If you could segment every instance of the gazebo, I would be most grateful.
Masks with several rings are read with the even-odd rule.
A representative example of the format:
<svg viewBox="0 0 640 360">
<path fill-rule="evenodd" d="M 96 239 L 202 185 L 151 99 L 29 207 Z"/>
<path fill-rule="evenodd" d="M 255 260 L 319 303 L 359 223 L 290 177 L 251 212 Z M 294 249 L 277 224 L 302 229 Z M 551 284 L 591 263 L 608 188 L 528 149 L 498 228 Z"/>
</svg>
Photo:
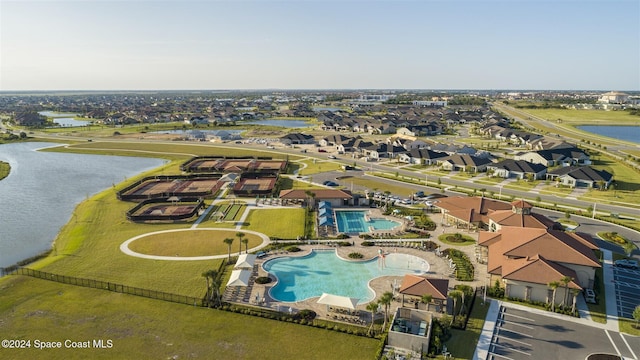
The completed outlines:
<svg viewBox="0 0 640 360">
<path fill-rule="evenodd" d="M 233 270 L 231 274 L 230 278 L 226 286 L 231 287 L 248 287 L 252 271 L 250 270 Z"/>
<path fill-rule="evenodd" d="M 404 276 L 399 291 L 402 296 L 402 303 L 404 307 L 405 295 L 421 298 L 425 295 L 429 295 L 432 297 L 432 301 L 437 307 L 446 305 L 446 301 L 448 292 L 449 280 L 447 279 L 438 279 L 408 274 Z M 426 304 L 428 311 L 429 304 Z M 419 301 L 416 304 L 416 308 Z"/>
<path fill-rule="evenodd" d="M 257 255 L 251 254 L 242 254 L 238 256 L 238 259 L 234 267 L 235 270 L 245 269 L 252 270 L 254 266 Z"/>
<path fill-rule="evenodd" d="M 359 300 L 358 298 L 354 298 L 336 295 L 331 294 L 323 293 L 317 302 L 319 304 L 323 304 L 328 306 L 338 307 L 350 310 L 355 310 Z"/>
</svg>

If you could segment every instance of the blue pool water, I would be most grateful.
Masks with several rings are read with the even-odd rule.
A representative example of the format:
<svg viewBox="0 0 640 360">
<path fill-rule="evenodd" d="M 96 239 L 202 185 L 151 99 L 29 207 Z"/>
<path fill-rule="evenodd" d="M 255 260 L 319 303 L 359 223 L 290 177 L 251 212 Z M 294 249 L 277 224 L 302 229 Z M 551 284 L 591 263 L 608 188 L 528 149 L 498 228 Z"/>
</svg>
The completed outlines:
<svg viewBox="0 0 640 360">
<path fill-rule="evenodd" d="M 370 218 L 368 222 L 365 216 L 368 211 L 358 210 L 354 211 L 348 210 L 350 211 L 335 211 L 338 230 L 338 232 L 349 233 L 354 233 L 369 232 L 371 227 L 375 230 L 390 230 L 399 226 L 398 222 L 385 219 L 374 218 Z"/>
<path fill-rule="evenodd" d="M 377 258 L 367 261 L 349 261 L 339 258 L 333 250 L 314 250 L 309 255 L 302 257 L 286 257 L 269 260 L 263 264 L 264 270 L 276 276 L 278 280 L 277 284 L 270 290 L 270 297 L 283 302 L 293 302 L 321 296 L 323 293 L 358 298 L 360 303 L 365 303 L 374 299 L 376 294 L 367 285 L 372 279 L 382 276 L 402 276 L 406 274 L 422 274 L 428 272 L 430 267 L 427 261 L 412 255 L 392 253 L 385 256 L 384 263 Z"/>
</svg>

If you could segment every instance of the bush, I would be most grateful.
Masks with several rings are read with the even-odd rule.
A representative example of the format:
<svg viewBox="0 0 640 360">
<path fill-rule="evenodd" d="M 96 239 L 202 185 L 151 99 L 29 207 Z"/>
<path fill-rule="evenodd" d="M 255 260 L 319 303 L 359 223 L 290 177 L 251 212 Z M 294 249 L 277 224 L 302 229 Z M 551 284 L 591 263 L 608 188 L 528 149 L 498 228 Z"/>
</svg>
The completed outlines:
<svg viewBox="0 0 640 360">
<path fill-rule="evenodd" d="M 350 237 L 349 235 L 342 233 L 339 234 L 335 237 L 338 239 L 346 239 Z"/>
<path fill-rule="evenodd" d="M 365 256 L 362 254 L 357 252 L 353 252 L 349 254 L 348 257 L 352 259 L 361 259 Z"/>
<path fill-rule="evenodd" d="M 291 246 L 285 249 L 289 252 L 298 252 L 302 250 L 299 247 L 295 246 Z"/>
<path fill-rule="evenodd" d="M 296 314 L 294 316 L 295 319 L 303 320 L 307 322 L 311 321 L 315 319 L 317 315 L 315 311 L 308 309 L 302 309 Z"/>
<path fill-rule="evenodd" d="M 374 242 L 370 241 L 363 241 L 361 245 L 364 246 L 371 247 L 369 246 L 374 246 L 375 244 Z"/>
<path fill-rule="evenodd" d="M 352 246 L 352 243 L 347 241 L 342 241 L 338 242 L 338 244 L 341 248 L 342 247 Z"/>
<path fill-rule="evenodd" d="M 271 282 L 273 280 L 267 276 L 264 276 L 256 278 L 255 283 L 260 284 L 266 284 Z"/>
</svg>

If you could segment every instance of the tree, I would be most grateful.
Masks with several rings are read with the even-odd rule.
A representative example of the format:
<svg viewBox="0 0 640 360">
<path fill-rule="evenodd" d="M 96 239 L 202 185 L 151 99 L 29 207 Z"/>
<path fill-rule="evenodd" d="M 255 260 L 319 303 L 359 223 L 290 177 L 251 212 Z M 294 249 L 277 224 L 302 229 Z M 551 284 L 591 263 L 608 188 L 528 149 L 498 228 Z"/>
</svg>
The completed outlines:
<svg viewBox="0 0 640 360">
<path fill-rule="evenodd" d="M 240 240 L 239 247 L 239 254 L 241 254 L 242 241 L 245 235 L 245 234 L 241 232 L 237 232 L 236 235 L 239 239 Z"/>
<path fill-rule="evenodd" d="M 452 311 L 453 317 L 453 321 L 455 321 L 456 311 L 458 298 L 459 300 L 463 295 L 462 291 L 458 290 L 453 290 L 448 293 L 448 297 L 452 299 L 453 301 L 453 307 Z"/>
<path fill-rule="evenodd" d="M 387 330 L 386 329 L 388 318 L 388 311 L 390 306 L 393 299 L 393 293 L 388 291 L 384 293 L 378 301 L 379 304 L 384 306 L 385 312 L 383 328 L 383 330 Z"/>
<path fill-rule="evenodd" d="M 555 301 L 557 289 L 560 285 L 561 284 L 557 281 L 553 281 L 547 284 L 553 291 L 552 295 L 551 306 L 551 311 L 554 312 L 555 310 Z"/>
<path fill-rule="evenodd" d="M 576 310 L 576 305 L 577 297 L 580 292 L 580 290 L 578 289 L 573 289 L 571 290 L 572 298 L 572 311 L 571 309 L 572 314 L 574 314 Z"/>
<path fill-rule="evenodd" d="M 241 241 L 245 246 L 245 254 L 248 254 L 248 244 L 249 240 L 245 238 L 246 239 L 241 239 Z"/>
<path fill-rule="evenodd" d="M 208 303 L 217 306 L 219 303 L 219 288 L 220 286 L 218 278 L 218 272 L 215 270 L 209 270 L 201 274 L 206 278 L 207 282 L 207 300 L 210 302 Z"/>
<path fill-rule="evenodd" d="M 231 259 L 230 254 L 231 250 L 231 246 L 234 241 L 234 239 L 232 238 L 225 238 L 223 241 L 224 243 L 228 245 L 228 261 L 230 262 Z"/>
<path fill-rule="evenodd" d="M 560 281 L 565 289 L 564 297 L 563 302 L 563 306 L 566 306 L 568 301 L 568 295 L 569 293 L 568 284 L 574 279 L 568 276 L 563 276 L 560 280 Z"/>
<path fill-rule="evenodd" d="M 373 331 L 374 322 L 375 318 L 375 312 L 377 311 L 379 304 L 375 302 L 371 302 L 367 304 L 366 309 L 368 311 L 371 313 L 371 323 L 369 328 L 367 334 L 371 334 Z"/>
<path fill-rule="evenodd" d="M 482 188 L 479 190 L 481 193 L 481 194 L 483 198 L 485 196 L 485 192 L 488 190 L 486 188 Z"/>
<path fill-rule="evenodd" d="M 632 314 L 633 317 L 636 321 L 636 327 L 637 329 L 640 325 L 640 305 L 639 305 L 637 306 L 636 306 Z"/>
<path fill-rule="evenodd" d="M 426 304 L 426 308 L 427 312 L 429 310 L 429 306 L 433 299 L 433 296 L 428 294 L 426 294 L 421 297 L 421 302 L 425 304 Z"/>
</svg>

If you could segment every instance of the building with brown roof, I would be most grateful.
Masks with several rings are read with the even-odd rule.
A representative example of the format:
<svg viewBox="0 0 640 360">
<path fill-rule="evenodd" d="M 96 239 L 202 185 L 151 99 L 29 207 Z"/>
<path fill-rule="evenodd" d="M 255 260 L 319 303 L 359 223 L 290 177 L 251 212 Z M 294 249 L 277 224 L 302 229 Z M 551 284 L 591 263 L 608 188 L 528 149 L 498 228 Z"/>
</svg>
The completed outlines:
<svg viewBox="0 0 640 360">
<path fill-rule="evenodd" d="M 511 210 L 512 206 L 504 202 L 489 199 L 482 197 L 465 197 L 460 196 L 456 197 L 441 198 L 434 206 L 441 210 L 443 222 L 460 227 L 465 227 L 469 229 L 478 228 L 486 228 L 489 221 L 488 215 L 499 210 Z"/>
<path fill-rule="evenodd" d="M 588 234 L 572 233 L 555 230 L 533 228 L 505 227 L 497 232 L 483 232 L 479 234 L 478 245 L 487 249 L 487 270 L 493 279 L 499 279 L 505 284 L 505 295 L 535 301 L 548 301 L 549 283 L 553 281 L 557 281 L 566 276 L 573 280 L 566 286 L 570 288 L 581 289 L 593 287 L 596 269 L 602 266 L 593 251 L 599 248 Z"/>
<path fill-rule="evenodd" d="M 337 189 L 314 189 L 310 190 L 292 189 L 287 190 L 281 190 L 279 197 L 285 202 L 299 202 L 307 204 L 309 201 L 313 207 L 317 201 L 327 201 L 334 207 L 353 205 L 353 197 L 350 191 Z"/>
<path fill-rule="evenodd" d="M 403 278 L 399 291 L 402 296 L 402 306 L 404 306 L 405 300 L 405 296 L 408 296 L 412 301 L 416 303 L 420 302 L 423 296 L 428 295 L 432 297 L 431 303 L 426 305 L 434 304 L 437 312 L 445 309 L 449 285 L 449 279 L 438 279 L 408 274 Z"/>
<path fill-rule="evenodd" d="M 509 210 L 499 210 L 491 212 L 487 215 L 488 221 L 488 230 L 494 232 L 498 231 L 506 226 L 515 227 L 520 227 L 546 229 L 561 229 L 561 225 L 543 215 L 535 213 L 532 213 L 533 205 L 523 200 L 517 200 L 510 204 L 512 208 Z"/>
</svg>

